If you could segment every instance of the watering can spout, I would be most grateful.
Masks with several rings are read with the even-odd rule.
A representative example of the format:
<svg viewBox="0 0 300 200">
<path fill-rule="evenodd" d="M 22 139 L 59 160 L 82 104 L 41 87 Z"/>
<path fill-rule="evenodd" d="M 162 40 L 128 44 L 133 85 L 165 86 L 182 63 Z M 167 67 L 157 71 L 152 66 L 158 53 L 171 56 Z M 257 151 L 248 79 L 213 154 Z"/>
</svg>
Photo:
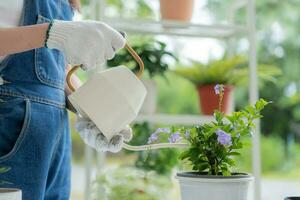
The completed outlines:
<svg viewBox="0 0 300 200">
<path fill-rule="evenodd" d="M 123 148 L 132 151 L 142 151 L 151 150 L 167 148 L 187 148 L 188 146 L 188 144 L 186 143 L 164 143 L 152 144 L 136 146 L 133 146 L 126 143 L 123 143 Z"/>
</svg>

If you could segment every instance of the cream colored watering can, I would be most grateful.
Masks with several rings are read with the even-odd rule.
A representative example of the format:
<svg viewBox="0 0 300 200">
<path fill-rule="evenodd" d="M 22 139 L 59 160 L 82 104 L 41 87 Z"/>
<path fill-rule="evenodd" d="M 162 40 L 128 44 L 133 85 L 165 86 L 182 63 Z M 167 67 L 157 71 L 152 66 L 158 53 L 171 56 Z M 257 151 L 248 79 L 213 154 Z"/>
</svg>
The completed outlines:
<svg viewBox="0 0 300 200">
<path fill-rule="evenodd" d="M 140 79 L 144 70 L 144 63 L 135 51 L 126 43 L 126 48 L 138 63 L 140 68 L 138 72 L 135 74 L 126 67 L 122 66 L 116 67 L 103 71 L 95 73 L 86 83 L 76 90 L 72 84 L 71 77 L 74 72 L 80 68 L 80 65 L 75 66 L 67 73 L 67 83 L 69 87 L 73 92 L 68 98 L 71 103 L 79 114 L 80 114 L 84 117 L 89 118 L 106 137 L 110 139 L 117 133 L 121 131 L 127 124 L 129 124 L 135 120 L 143 104 L 147 92 L 143 84 Z M 124 143 L 123 148 L 130 150 L 136 151 L 161 148 L 178 147 L 186 147 L 186 144 L 164 144 L 166 143 L 138 146 L 132 146 Z"/>
</svg>

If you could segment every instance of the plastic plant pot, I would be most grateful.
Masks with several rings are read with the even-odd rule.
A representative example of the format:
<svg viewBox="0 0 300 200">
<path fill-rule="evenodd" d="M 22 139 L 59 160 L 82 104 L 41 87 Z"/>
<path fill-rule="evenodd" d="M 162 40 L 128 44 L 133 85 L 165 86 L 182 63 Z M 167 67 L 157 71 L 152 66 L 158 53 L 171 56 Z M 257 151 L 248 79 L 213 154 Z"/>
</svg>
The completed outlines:
<svg viewBox="0 0 300 200">
<path fill-rule="evenodd" d="M 194 0 L 160 0 L 160 6 L 161 18 L 164 20 L 172 20 L 186 22 L 190 22 L 192 17 L 194 4 Z"/>
<path fill-rule="evenodd" d="M 21 190 L 13 188 L 0 188 L 0 200 L 22 200 L 22 194 Z"/>
<path fill-rule="evenodd" d="M 219 96 L 215 94 L 215 90 L 214 89 L 215 85 L 202 85 L 197 87 L 199 98 L 199 105 L 201 109 L 202 114 L 207 115 L 213 115 L 214 111 L 218 109 L 219 105 Z M 224 89 L 223 102 L 221 107 L 221 111 L 228 114 L 228 113 L 232 111 L 231 105 L 233 100 L 232 95 L 234 90 L 234 86 L 229 85 L 225 85 Z"/>
<path fill-rule="evenodd" d="M 225 176 L 217 175 L 219 176 L 208 175 L 204 173 L 190 172 L 185 172 L 181 173 L 177 173 L 176 177 L 179 181 L 181 193 L 181 200 L 197 200 L 201 199 L 218 200 L 222 199 L 223 200 L 247 200 L 248 196 L 249 184 L 253 181 L 253 177 L 251 175 L 244 173 L 236 173 L 231 176 Z"/>
</svg>

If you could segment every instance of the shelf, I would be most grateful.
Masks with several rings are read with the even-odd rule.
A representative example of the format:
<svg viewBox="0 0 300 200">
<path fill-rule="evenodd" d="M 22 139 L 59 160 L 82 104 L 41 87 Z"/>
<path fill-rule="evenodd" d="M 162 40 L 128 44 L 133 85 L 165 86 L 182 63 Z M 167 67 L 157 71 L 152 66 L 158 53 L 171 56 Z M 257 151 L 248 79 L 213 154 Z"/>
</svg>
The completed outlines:
<svg viewBox="0 0 300 200">
<path fill-rule="evenodd" d="M 146 115 L 140 114 L 135 121 L 136 122 L 144 122 L 155 123 L 181 125 L 194 125 L 206 123 L 213 121 L 213 116 L 209 116 L 193 115 L 181 115 L 160 114 Z"/>
<path fill-rule="evenodd" d="M 144 20 L 132 19 L 110 18 L 104 18 L 104 21 L 115 28 L 120 31 L 124 31 L 130 33 L 146 34 L 159 35 L 171 35 L 178 36 L 197 37 L 220 38 L 227 38 L 233 36 L 237 36 L 247 34 L 246 27 L 233 25 L 207 25 L 191 23 L 187 23 L 174 21 L 162 21 Z"/>
</svg>

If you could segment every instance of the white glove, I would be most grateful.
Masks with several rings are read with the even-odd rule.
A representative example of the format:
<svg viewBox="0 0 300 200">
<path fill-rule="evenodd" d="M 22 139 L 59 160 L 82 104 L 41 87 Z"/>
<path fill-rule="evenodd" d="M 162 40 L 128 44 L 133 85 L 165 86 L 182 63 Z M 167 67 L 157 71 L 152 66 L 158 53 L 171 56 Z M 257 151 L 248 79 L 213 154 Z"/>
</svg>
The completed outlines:
<svg viewBox="0 0 300 200">
<path fill-rule="evenodd" d="M 96 127 L 94 123 L 88 119 L 83 118 L 81 117 L 77 117 L 77 121 L 75 127 L 76 129 L 79 133 L 83 141 L 88 145 L 100 152 L 105 152 L 107 151 L 115 153 L 119 152 L 122 148 L 123 141 L 129 142 L 132 138 L 132 129 L 128 126 L 127 126 L 119 133 L 112 137 L 110 141 L 107 140 L 107 139 L 100 130 Z"/>
<path fill-rule="evenodd" d="M 57 49 L 63 52 L 68 64 L 76 65 L 81 64 L 84 70 L 88 70 L 94 68 L 98 64 L 103 64 L 107 60 L 111 59 L 115 56 L 115 52 L 124 47 L 125 45 L 125 39 L 120 33 L 104 23 L 95 21 L 66 21 L 54 20 L 52 27 L 49 28 L 49 35 L 45 45 L 47 47 L 50 49 Z"/>
</svg>

